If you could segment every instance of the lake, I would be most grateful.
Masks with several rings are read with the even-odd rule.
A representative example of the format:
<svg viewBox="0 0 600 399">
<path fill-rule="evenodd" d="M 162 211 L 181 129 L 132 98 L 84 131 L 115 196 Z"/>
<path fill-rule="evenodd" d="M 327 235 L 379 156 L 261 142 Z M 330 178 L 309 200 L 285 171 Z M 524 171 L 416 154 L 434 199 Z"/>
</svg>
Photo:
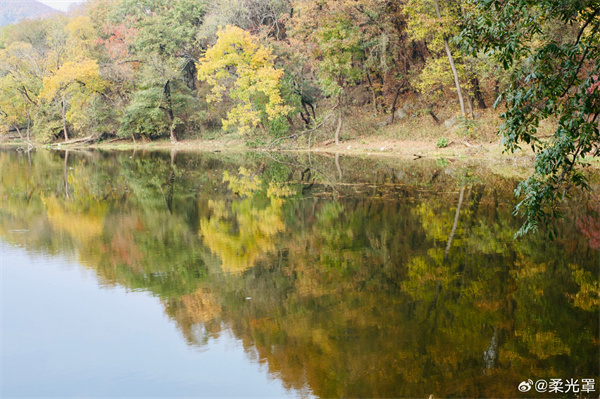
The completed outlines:
<svg viewBox="0 0 600 399">
<path fill-rule="evenodd" d="M 548 238 L 549 228 L 522 239 L 513 238 L 522 221 L 513 215 L 515 179 L 502 176 L 522 166 L 508 162 L 494 165 L 450 159 L 394 159 L 284 153 L 203 153 L 135 151 L 0 151 L 0 255 L 2 294 L 2 397 L 371 397 L 375 398 L 512 397 L 599 397 L 599 346 L 600 202 L 596 193 L 580 193 L 564 201 L 563 220 L 553 222 L 554 240 Z"/>
</svg>

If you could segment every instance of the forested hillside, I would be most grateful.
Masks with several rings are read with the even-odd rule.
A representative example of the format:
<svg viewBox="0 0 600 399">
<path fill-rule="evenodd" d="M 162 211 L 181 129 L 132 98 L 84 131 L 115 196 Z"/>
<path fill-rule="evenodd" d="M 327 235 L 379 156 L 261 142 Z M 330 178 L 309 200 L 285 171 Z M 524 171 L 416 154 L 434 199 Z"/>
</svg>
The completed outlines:
<svg viewBox="0 0 600 399">
<path fill-rule="evenodd" d="M 477 137 L 477 116 L 482 110 L 495 104 L 505 121 L 501 131 L 509 151 L 525 143 L 537 152 L 535 174 L 520 187 L 527 194 L 521 208 L 533 221 L 554 213 L 560 187 L 586 184 L 576 165 L 587 155 L 597 154 L 600 83 L 598 79 L 600 4 L 598 0 L 567 1 L 417 0 L 383 1 L 375 0 L 90 0 L 71 14 L 6 26 L 0 34 L 0 122 L 3 134 L 38 142 L 67 141 L 80 137 L 92 140 L 120 137 L 134 140 L 167 137 L 174 143 L 183 138 L 232 133 L 282 142 L 303 139 L 316 130 L 324 131 L 338 144 L 351 119 L 378 120 L 380 128 L 404 118 L 428 118 L 436 125 L 453 118 Z"/>
<path fill-rule="evenodd" d="M 0 26 L 2 26 L 18 22 L 24 19 L 33 19 L 50 15 L 57 12 L 56 10 L 46 5 L 35 0 L 4 0 L 0 2 Z"/>
</svg>

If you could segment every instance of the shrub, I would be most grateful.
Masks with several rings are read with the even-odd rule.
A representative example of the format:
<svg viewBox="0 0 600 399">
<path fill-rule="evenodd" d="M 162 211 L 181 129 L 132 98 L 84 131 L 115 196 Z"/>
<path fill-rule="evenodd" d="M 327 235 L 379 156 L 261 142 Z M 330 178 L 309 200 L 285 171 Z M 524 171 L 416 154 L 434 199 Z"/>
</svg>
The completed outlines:
<svg viewBox="0 0 600 399">
<path fill-rule="evenodd" d="M 444 148 L 448 146 L 449 144 L 449 139 L 445 137 L 440 137 L 436 142 L 436 147 L 439 148 Z"/>
</svg>

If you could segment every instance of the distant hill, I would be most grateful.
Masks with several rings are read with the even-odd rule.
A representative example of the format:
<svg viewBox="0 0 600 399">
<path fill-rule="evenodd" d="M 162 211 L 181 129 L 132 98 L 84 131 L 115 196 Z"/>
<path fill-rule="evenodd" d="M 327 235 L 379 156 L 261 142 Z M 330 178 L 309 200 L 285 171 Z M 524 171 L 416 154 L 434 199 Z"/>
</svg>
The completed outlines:
<svg viewBox="0 0 600 399">
<path fill-rule="evenodd" d="M 47 16 L 58 12 L 60 12 L 36 0 L 0 0 L 0 26 L 2 26 L 18 22 L 21 20 L 29 18 L 35 18 Z"/>
</svg>

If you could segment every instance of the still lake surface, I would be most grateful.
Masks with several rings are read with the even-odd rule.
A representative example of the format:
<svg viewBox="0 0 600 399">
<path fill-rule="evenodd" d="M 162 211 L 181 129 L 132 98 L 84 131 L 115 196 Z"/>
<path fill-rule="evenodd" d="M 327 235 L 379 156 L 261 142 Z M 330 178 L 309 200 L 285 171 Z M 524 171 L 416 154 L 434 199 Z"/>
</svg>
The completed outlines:
<svg viewBox="0 0 600 399">
<path fill-rule="evenodd" d="M 61 151 L 22 152 L 0 149 L 0 254 L 2 301 L 2 397 L 461 397 L 574 397 L 571 393 L 518 392 L 521 381 L 593 379 L 595 391 L 579 393 L 580 397 L 599 397 L 599 346 L 600 202 L 594 194 L 578 195 L 565 202 L 564 219 L 553 224 L 558 237 L 550 242 L 545 232 L 518 240 L 512 238 L 521 221 L 512 215 L 514 180 L 498 176 L 493 169 L 516 167 L 504 164 L 486 168 L 483 164 L 437 160 L 393 160 L 300 154 Z"/>
</svg>

